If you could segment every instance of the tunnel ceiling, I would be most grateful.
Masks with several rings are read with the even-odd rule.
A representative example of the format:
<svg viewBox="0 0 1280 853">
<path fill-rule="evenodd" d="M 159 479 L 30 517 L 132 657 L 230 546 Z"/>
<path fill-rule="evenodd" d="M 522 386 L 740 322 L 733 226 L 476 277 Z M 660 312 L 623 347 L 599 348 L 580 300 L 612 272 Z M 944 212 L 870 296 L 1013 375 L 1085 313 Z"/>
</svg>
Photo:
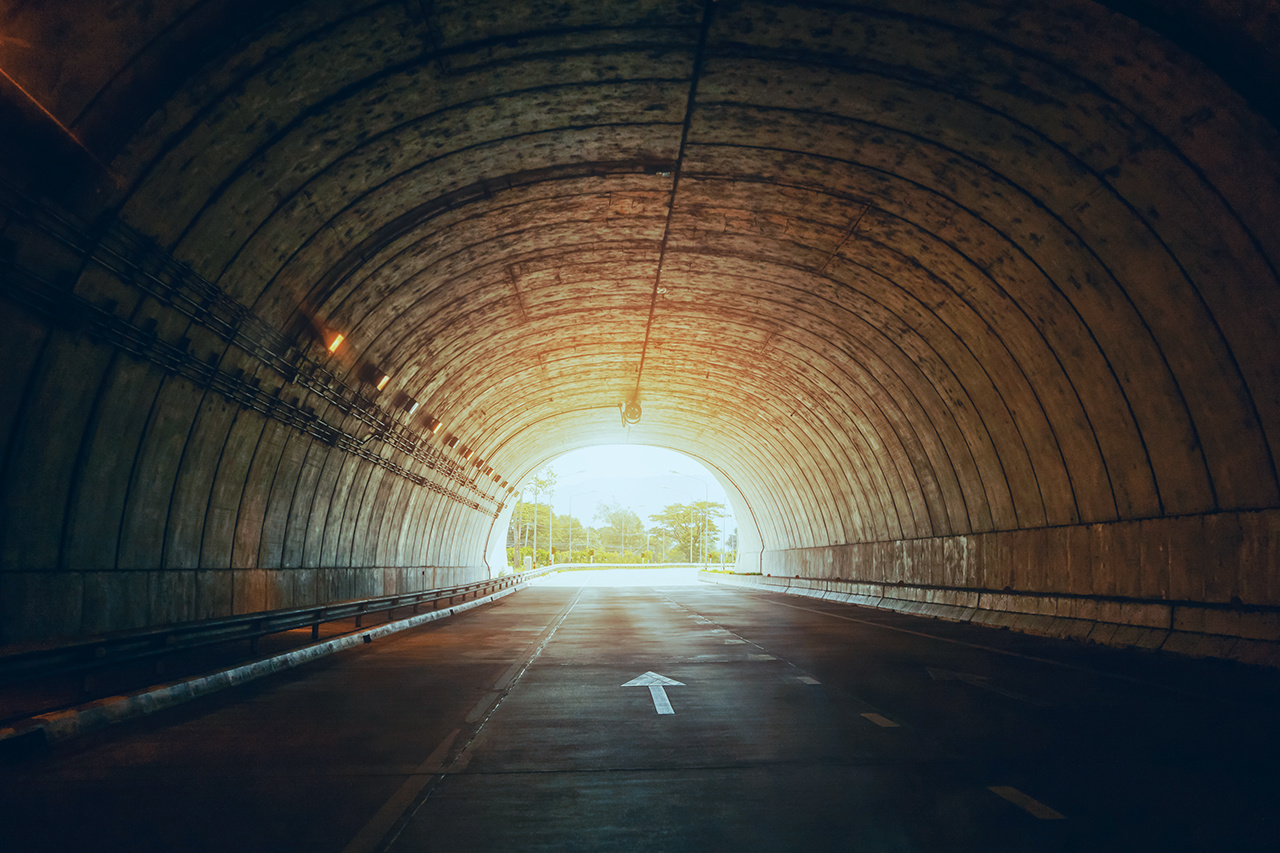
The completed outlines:
<svg viewBox="0 0 1280 853">
<path fill-rule="evenodd" d="M 1277 351 L 1280 172 L 1276 129 L 1250 103 L 1251 57 L 1279 32 L 1270 4 L 1242 5 L 1239 19 L 1210 4 L 1181 3 L 1157 25 L 1090 2 L 344 2 L 192 3 L 11 5 L 3 19 L 0 66 L 104 167 L 95 196 L 80 205 L 109 209 L 355 385 L 391 376 L 376 398 L 415 431 L 439 418 L 438 444 L 451 436 L 512 485 L 553 455 L 583 445 L 630 442 L 673 447 L 705 460 L 743 492 L 771 548 L 920 537 L 1277 505 L 1280 402 Z M 1233 66 L 1174 42 L 1189 31 L 1234 34 Z M 619 407 L 637 398 L 640 422 L 625 427 Z M 422 404 L 412 416 L 394 406 L 404 395 Z M 333 357 L 325 349 L 337 332 L 346 339 Z"/>
</svg>

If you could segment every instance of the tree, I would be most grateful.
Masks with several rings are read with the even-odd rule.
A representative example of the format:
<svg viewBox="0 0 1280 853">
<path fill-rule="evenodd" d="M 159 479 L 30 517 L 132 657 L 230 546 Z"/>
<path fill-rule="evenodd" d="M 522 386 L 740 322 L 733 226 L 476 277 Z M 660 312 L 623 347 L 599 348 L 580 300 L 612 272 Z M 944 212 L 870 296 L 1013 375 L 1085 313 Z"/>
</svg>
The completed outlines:
<svg viewBox="0 0 1280 853">
<path fill-rule="evenodd" d="M 532 477 L 529 488 L 533 493 L 535 498 L 533 523 L 535 560 L 536 560 L 539 523 L 538 522 L 538 506 L 537 499 L 544 491 L 553 495 L 557 477 L 554 469 L 546 468 Z M 550 506 L 548 512 L 548 542 L 550 539 Z"/>
<path fill-rule="evenodd" d="M 632 509 L 624 507 L 617 503 L 606 503 L 599 506 L 594 517 L 595 521 L 602 522 L 604 526 L 596 529 L 602 547 L 625 555 L 628 544 L 635 546 L 642 543 L 643 531 L 643 524 L 640 518 Z"/>
<path fill-rule="evenodd" d="M 655 524 L 655 531 L 664 531 L 673 542 L 668 541 L 668 548 L 675 548 L 678 555 L 686 556 L 691 563 L 699 557 L 705 560 L 708 552 L 708 541 L 713 541 L 720 531 L 717 521 L 723 514 L 725 506 L 718 502 L 700 501 L 687 504 L 678 503 L 669 505 L 660 512 L 649 517 Z"/>
</svg>

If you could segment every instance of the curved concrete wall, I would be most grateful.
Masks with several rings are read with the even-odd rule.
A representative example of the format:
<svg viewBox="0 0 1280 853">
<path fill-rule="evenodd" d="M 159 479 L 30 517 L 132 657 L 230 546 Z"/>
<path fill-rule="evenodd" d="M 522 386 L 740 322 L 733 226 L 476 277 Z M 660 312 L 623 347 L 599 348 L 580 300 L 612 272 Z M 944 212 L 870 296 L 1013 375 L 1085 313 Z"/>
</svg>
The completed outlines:
<svg viewBox="0 0 1280 853">
<path fill-rule="evenodd" d="M 936 587 L 1279 607 L 1278 565 L 1264 511 L 1278 508 L 1280 139 L 1267 93 L 1280 26 L 1269 3 L 1243 4 L 1240 18 L 1191 0 L 1154 12 L 1145 3 L 707 2 L 170 2 L 94 12 L 17 4 L 2 14 L 6 178 L 33 202 L 10 198 L 0 225 L 6 266 L 0 544 L 6 641 L 39 640 L 418 587 L 483 574 L 488 533 L 509 492 L 542 459 L 584 444 L 636 440 L 695 453 L 737 486 L 759 526 L 765 573 L 883 582 L 877 548 L 921 554 L 895 581 Z M 929 556 L 954 541 L 985 543 L 981 576 Z M 1081 575 L 1057 545 L 1118 530 Z M 1141 555 L 1176 540 L 1185 568 L 1154 571 Z M 618 406 L 635 395 L 644 409 L 637 426 L 620 427 Z"/>
</svg>

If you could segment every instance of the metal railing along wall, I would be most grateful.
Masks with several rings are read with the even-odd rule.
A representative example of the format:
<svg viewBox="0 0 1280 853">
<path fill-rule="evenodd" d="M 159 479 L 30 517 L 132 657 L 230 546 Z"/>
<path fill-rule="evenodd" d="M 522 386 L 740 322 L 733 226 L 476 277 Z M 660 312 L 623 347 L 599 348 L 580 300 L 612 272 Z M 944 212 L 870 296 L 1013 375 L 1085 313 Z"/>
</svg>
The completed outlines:
<svg viewBox="0 0 1280 853">
<path fill-rule="evenodd" d="M 551 570 L 539 570 L 455 586 L 413 593 L 341 602 L 296 609 L 260 612 L 112 635 L 54 647 L 26 650 L 0 655 L 0 688 L 35 680 L 89 673 L 118 665 L 151 660 L 157 661 L 176 652 L 236 641 L 249 640 L 251 653 L 256 653 L 258 640 L 267 635 L 311 627 L 313 639 L 318 639 L 320 626 L 326 623 L 354 618 L 359 628 L 365 618 L 385 613 L 389 622 L 395 610 L 410 607 L 415 615 L 421 607 L 429 606 L 433 609 L 485 596 L 528 581 Z"/>
</svg>

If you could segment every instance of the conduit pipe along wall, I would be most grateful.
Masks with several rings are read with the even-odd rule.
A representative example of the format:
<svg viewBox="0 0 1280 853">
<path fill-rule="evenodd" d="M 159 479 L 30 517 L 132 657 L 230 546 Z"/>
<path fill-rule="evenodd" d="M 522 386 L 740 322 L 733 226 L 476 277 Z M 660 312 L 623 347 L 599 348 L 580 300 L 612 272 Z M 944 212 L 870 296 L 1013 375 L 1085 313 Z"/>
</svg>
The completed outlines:
<svg viewBox="0 0 1280 853">
<path fill-rule="evenodd" d="M 3 290 L 0 403 L 0 597 L 5 642 L 36 641 L 467 580 L 482 575 L 488 530 L 510 493 L 457 452 L 464 446 L 508 480 L 569 446 L 633 440 L 695 453 L 736 483 L 759 526 L 764 573 L 879 585 L 898 597 L 1073 615 L 1181 605 L 1204 633 L 1271 640 L 1280 599 L 1277 342 L 1280 162 L 1275 103 L 1277 19 L 1273 4 L 1068 2 L 458 2 L 275 2 L 165 0 L 97 9 L 69 3 L 0 5 Z M 626 428 L 617 407 L 634 398 L 644 415 Z"/>
</svg>

